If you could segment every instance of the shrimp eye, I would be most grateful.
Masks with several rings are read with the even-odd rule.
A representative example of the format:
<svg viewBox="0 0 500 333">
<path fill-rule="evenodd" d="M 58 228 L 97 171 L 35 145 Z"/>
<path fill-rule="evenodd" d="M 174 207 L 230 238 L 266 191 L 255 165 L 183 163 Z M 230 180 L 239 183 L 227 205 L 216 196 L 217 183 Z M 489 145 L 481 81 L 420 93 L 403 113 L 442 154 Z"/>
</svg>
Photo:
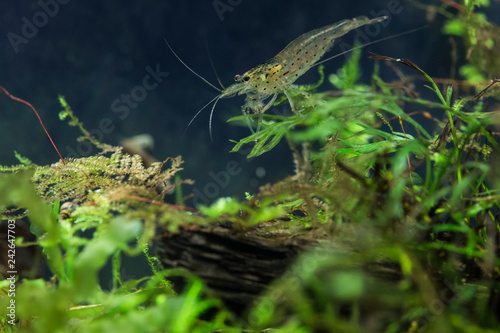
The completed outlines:
<svg viewBox="0 0 500 333">
<path fill-rule="evenodd" d="M 246 74 L 243 78 L 244 81 L 246 82 L 250 80 L 250 77 L 247 75 Z"/>
<path fill-rule="evenodd" d="M 235 74 L 234 80 L 236 81 L 240 81 L 240 76 L 238 73 L 236 76 Z"/>
</svg>

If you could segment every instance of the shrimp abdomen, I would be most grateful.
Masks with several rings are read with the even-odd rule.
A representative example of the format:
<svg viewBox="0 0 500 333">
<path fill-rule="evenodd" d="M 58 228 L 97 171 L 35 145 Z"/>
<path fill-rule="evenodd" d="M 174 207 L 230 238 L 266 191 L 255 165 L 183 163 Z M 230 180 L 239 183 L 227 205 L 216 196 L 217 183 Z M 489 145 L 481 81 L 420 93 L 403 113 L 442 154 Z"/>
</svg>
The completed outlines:
<svg viewBox="0 0 500 333">
<path fill-rule="evenodd" d="M 373 19 L 370 19 L 364 16 L 360 16 L 351 20 L 347 19 L 311 31 L 300 36 L 290 43 L 279 53 L 268 62 L 280 63 L 282 67 L 280 74 L 282 80 L 286 80 L 287 84 L 291 84 L 297 79 L 311 68 L 332 46 L 336 39 L 361 26 L 378 22 L 385 20 L 386 16 Z"/>
</svg>

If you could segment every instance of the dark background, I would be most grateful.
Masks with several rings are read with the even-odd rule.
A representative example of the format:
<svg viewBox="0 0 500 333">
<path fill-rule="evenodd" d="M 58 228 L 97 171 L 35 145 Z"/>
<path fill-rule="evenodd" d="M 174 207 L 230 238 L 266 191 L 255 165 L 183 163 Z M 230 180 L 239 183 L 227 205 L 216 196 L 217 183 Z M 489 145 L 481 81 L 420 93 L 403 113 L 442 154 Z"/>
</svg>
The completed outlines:
<svg viewBox="0 0 500 333">
<path fill-rule="evenodd" d="M 168 49 L 163 39 L 167 39 L 179 56 L 198 73 L 217 85 L 205 44 L 208 48 L 221 81 L 226 87 L 233 82 L 233 77 L 274 56 L 291 41 L 305 32 L 343 19 L 364 15 L 371 17 L 378 16 L 399 1 L 306 1 L 220 0 L 229 10 L 218 14 L 213 0 L 172 1 L 64 0 L 24 1 L 1 1 L 0 24 L 0 82 L 11 94 L 29 101 L 37 109 L 64 157 L 89 155 L 98 152 L 78 145 L 75 139 L 81 133 L 58 120 L 59 107 L 57 96 L 62 94 L 88 130 L 98 130 L 102 119 L 109 119 L 114 129 L 103 135 L 102 141 L 116 145 L 124 138 L 144 133 L 150 133 L 155 139 L 153 155 L 162 160 L 169 156 L 182 155 L 185 163 L 182 177 L 196 180 L 194 187 L 203 193 L 206 185 L 211 183 L 207 200 L 220 196 L 243 196 L 245 191 L 253 192 L 266 182 L 280 179 L 294 172 L 289 149 L 284 141 L 271 152 L 250 161 L 244 155 L 228 153 L 232 146 L 230 139 L 237 140 L 250 134 L 248 129 L 225 123 L 228 117 L 240 114 L 243 97 L 221 100 L 217 106 L 213 122 L 214 143 L 210 141 L 208 126 L 209 109 L 204 111 L 192 124 L 181 144 L 181 138 L 188 122 L 200 108 L 217 95 L 215 91 L 183 67 Z M 400 1 L 401 12 L 391 16 L 390 22 L 374 40 L 426 25 L 423 30 L 366 47 L 363 53 L 363 67 L 366 83 L 374 63 L 368 57 L 368 51 L 400 58 L 409 58 L 433 76 L 450 77 L 448 38 L 440 33 L 444 19 L 438 15 L 429 17 L 425 11 L 414 6 L 412 1 Z M 55 163 L 58 158 L 32 111 L 24 105 L 12 101 L 2 94 L 0 98 L 0 164 L 15 164 L 14 150 L 38 164 Z M 122 113 L 113 112 L 112 103 L 144 81 L 148 66 L 170 74 L 121 120 Z M 9 38 L 12 33 L 22 37 L 24 22 L 43 18 L 41 3 L 58 5 L 58 12 L 41 25 L 35 33 L 15 48 Z M 209 173 L 220 174 L 232 160 L 240 171 L 218 186 Z M 334 73 L 347 59 L 342 56 L 326 63 L 325 73 Z M 314 69 L 297 83 L 315 83 L 319 76 Z M 382 78 L 393 79 L 391 70 L 382 65 Z M 351 32 L 343 41 L 352 45 L 355 33 Z M 494 13 L 499 8 L 491 7 L 486 11 Z M 332 88 L 329 83 L 324 83 L 323 90 Z M 257 177 L 257 168 L 266 175 Z M 186 195 L 194 188 L 185 188 Z M 337 46 L 329 55 L 339 51 Z"/>
</svg>

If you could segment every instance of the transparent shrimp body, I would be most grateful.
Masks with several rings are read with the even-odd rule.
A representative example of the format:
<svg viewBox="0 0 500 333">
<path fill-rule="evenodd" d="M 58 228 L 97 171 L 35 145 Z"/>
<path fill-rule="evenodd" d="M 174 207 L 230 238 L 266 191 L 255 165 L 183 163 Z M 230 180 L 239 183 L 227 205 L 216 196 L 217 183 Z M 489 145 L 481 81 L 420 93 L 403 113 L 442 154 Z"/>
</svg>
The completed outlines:
<svg viewBox="0 0 500 333">
<path fill-rule="evenodd" d="M 219 97 L 231 97 L 237 95 L 246 95 L 245 105 L 241 107 L 245 114 L 252 112 L 260 114 L 259 121 L 257 128 L 256 139 L 257 139 L 263 113 L 272 106 L 279 93 L 285 94 L 289 102 L 293 112 L 297 113 L 290 93 L 294 91 L 306 94 L 302 91 L 293 88 L 292 84 L 307 71 L 332 47 L 335 40 L 353 30 L 362 26 L 383 21 L 388 17 L 384 16 L 372 19 L 363 16 L 355 18 L 343 20 L 309 32 L 302 35 L 290 43 L 277 55 L 264 63 L 249 70 L 243 74 L 234 76 L 236 83 L 223 90 Z"/>
</svg>

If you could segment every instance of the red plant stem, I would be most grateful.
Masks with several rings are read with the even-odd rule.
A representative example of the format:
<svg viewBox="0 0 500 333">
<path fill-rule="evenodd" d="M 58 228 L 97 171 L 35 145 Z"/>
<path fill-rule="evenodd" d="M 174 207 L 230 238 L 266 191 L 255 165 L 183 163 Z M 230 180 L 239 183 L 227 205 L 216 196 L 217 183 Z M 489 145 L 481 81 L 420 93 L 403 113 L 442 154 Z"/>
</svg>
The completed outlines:
<svg viewBox="0 0 500 333">
<path fill-rule="evenodd" d="M 22 103 L 30 107 L 34 112 L 38 119 L 46 134 L 53 146 L 60 158 L 64 166 L 65 165 L 66 165 L 63 158 L 60 153 L 52 139 L 44 125 L 38 113 L 32 105 L 28 102 L 24 100 L 14 96 L 9 93 L 4 87 L 0 86 L 0 90 L 4 92 L 8 97 L 14 100 Z"/>
<path fill-rule="evenodd" d="M 149 203 L 152 204 L 168 206 L 179 210 L 189 211 L 194 212 L 198 212 L 198 210 L 194 208 L 183 206 L 182 206 L 171 204 L 166 203 L 155 200 L 148 199 L 133 195 L 127 195 L 124 197 L 131 199 Z"/>
<path fill-rule="evenodd" d="M 451 7 L 455 8 L 463 12 L 466 9 L 465 6 L 462 5 L 455 2 L 456 1 L 448 0 L 442 0 L 440 1 L 446 4 Z"/>
</svg>

